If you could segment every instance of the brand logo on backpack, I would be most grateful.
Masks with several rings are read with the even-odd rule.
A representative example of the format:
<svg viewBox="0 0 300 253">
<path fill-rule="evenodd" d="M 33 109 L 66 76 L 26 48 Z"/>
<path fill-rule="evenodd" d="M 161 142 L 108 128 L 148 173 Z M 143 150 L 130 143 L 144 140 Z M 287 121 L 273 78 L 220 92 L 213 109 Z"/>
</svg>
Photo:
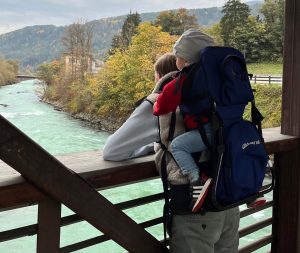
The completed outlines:
<svg viewBox="0 0 300 253">
<path fill-rule="evenodd" d="M 257 141 L 254 141 L 242 144 L 242 148 L 243 150 L 247 148 L 248 146 L 253 145 L 257 145 L 261 144 L 261 141 L 259 140 L 255 140 Z"/>
</svg>

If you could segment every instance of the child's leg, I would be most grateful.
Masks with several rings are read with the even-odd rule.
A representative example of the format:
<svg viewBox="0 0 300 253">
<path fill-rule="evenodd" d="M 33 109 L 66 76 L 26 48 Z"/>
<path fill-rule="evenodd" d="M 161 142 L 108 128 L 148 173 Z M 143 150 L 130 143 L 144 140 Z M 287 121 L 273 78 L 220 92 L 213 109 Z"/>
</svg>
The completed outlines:
<svg viewBox="0 0 300 253">
<path fill-rule="evenodd" d="M 191 182 L 197 181 L 199 178 L 199 169 L 192 156 L 191 153 L 200 152 L 207 148 L 202 139 L 201 135 L 197 129 L 185 133 L 177 137 L 172 141 L 171 146 L 171 151 L 174 158 L 182 171 L 183 175 L 188 175 Z M 205 128 L 208 140 L 211 141 L 211 133 L 210 126 L 208 123 Z"/>
</svg>

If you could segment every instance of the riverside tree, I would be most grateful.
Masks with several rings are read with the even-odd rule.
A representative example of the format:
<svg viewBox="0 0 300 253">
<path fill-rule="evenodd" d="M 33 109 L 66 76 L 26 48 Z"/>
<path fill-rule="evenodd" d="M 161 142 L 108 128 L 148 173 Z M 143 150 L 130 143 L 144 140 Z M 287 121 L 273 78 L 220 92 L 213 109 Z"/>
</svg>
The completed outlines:
<svg viewBox="0 0 300 253">
<path fill-rule="evenodd" d="M 93 27 L 90 23 L 79 21 L 67 27 L 64 35 L 62 38 L 62 43 L 64 47 L 64 54 L 69 60 L 66 67 L 69 66 L 70 70 L 66 72 L 70 73 L 71 80 L 79 80 L 83 83 L 85 83 L 85 75 L 87 72 L 91 72 L 90 67 L 91 67 L 91 63 L 93 56 L 92 46 L 93 32 Z"/>
<path fill-rule="evenodd" d="M 161 27 L 154 26 L 149 23 L 141 23 L 137 29 L 137 34 L 132 37 L 132 41 L 126 51 L 116 50 L 115 54 L 109 57 L 104 66 L 96 76 L 95 80 L 91 80 L 89 89 L 93 94 L 92 102 L 89 106 L 89 111 L 95 111 L 100 117 L 114 117 L 124 121 L 132 111 L 134 107 L 135 102 L 150 93 L 154 86 L 154 74 L 153 65 L 157 58 L 166 52 L 171 52 L 173 45 L 178 36 L 172 36 L 168 33 L 162 32 Z"/>
<path fill-rule="evenodd" d="M 17 81 L 16 76 L 18 72 L 18 61 L 8 60 L 0 58 L 0 86 L 14 83 Z"/>
</svg>

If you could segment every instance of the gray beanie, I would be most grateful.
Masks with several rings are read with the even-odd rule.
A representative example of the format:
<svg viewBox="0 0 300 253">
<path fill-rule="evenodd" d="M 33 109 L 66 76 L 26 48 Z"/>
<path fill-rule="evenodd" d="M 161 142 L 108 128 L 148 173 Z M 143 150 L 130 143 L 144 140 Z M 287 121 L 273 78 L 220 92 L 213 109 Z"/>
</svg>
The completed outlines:
<svg viewBox="0 0 300 253">
<path fill-rule="evenodd" d="M 213 46 L 214 42 L 212 38 L 206 34 L 203 33 L 198 30 L 191 28 L 184 32 L 181 36 L 176 42 L 173 48 L 173 53 L 174 53 L 176 57 L 180 57 L 184 59 L 189 63 L 193 63 L 198 61 L 200 56 L 199 54 L 202 49 L 208 46 Z"/>
</svg>

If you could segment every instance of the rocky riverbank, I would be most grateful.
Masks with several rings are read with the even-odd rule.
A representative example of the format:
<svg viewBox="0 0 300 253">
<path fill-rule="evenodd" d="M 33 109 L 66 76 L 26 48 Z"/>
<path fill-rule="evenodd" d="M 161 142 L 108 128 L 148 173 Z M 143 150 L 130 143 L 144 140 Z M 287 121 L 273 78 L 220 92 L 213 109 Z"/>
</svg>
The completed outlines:
<svg viewBox="0 0 300 253">
<path fill-rule="evenodd" d="M 44 98 L 41 98 L 41 102 L 47 103 L 48 104 L 54 107 L 54 110 L 63 111 L 69 113 L 73 118 L 82 120 L 83 121 L 88 125 L 93 128 L 111 133 L 115 131 L 122 125 L 123 121 L 122 119 L 118 119 L 111 117 L 101 118 L 95 115 L 84 112 L 76 113 L 71 113 L 67 110 L 64 107 L 59 101 L 50 101 Z"/>
</svg>

